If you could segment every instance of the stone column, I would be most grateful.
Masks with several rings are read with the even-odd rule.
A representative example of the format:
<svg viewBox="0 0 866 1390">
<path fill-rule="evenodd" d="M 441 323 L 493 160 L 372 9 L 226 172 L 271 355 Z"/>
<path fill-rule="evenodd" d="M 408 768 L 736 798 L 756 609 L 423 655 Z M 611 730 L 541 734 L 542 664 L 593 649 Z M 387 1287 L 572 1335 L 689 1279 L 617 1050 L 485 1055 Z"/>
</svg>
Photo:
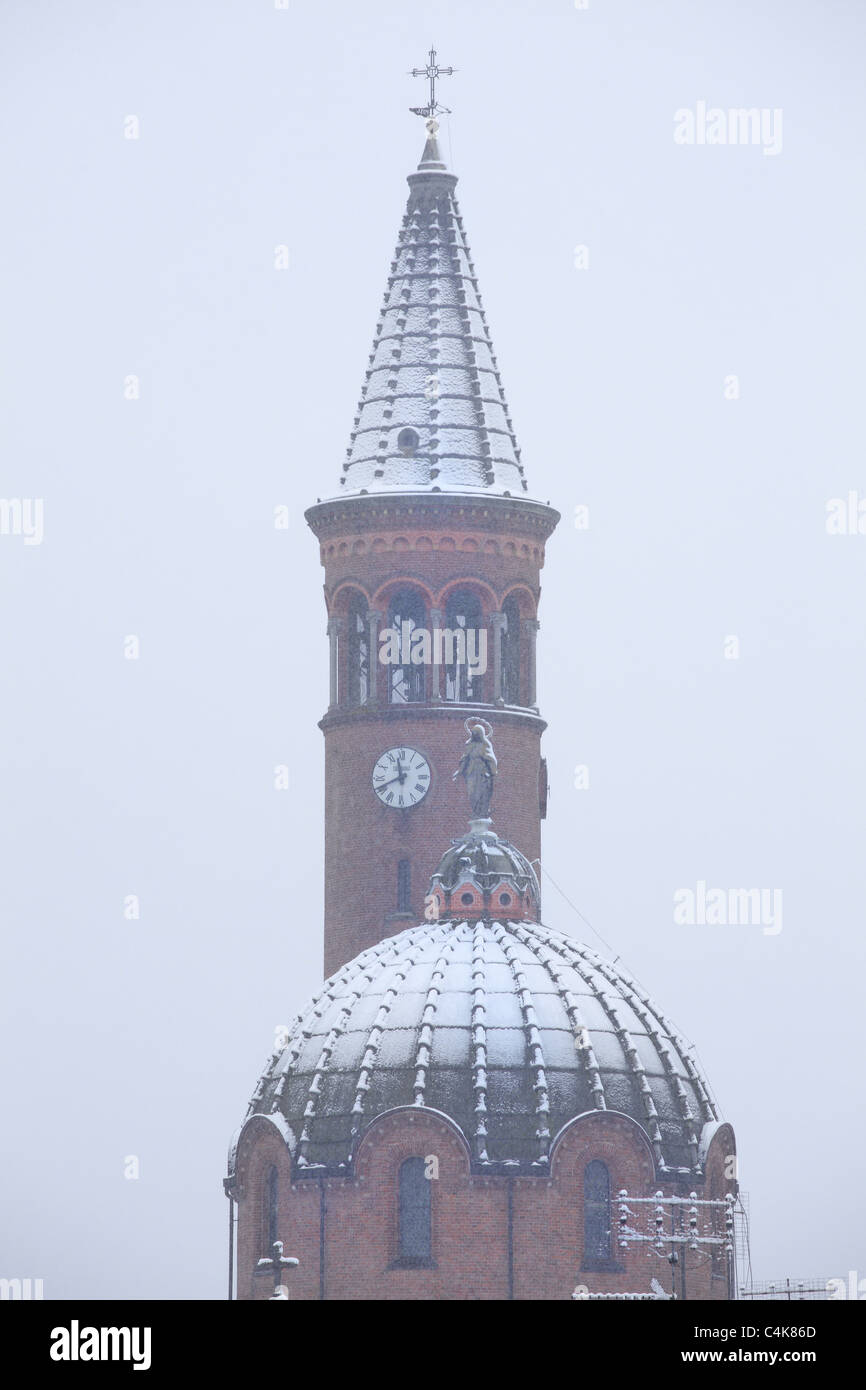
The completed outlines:
<svg viewBox="0 0 866 1390">
<path fill-rule="evenodd" d="M 441 691 L 441 663 L 438 658 L 441 654 L 441 644 L 437 648 L 436 629 L 443 626 L 443 615 L 442 610 L 432 607 L 429 611 L 433 646 L 433 655 L 430 687 L 428 697 L 432 702 L 440 702 L 442 698 Z"/>
<path fill-rule="evenodd" d="M 537 699 L 536 690 L 536 657 L 537 635 L 540 625 L 537 619 L 524 619 L 522 624 L 527 643 L 527 660 L 528 686 L 527 707 L 535 708 Z"/>
<path fill-rule="evenodd" d="M 337 707 L 339 694 L 338 685 L 339 659 L 339 638 L 343 633 L 345 626 L 344 618 L 332 617 L 328 619 L 327 632 L 329 640 L 329 709 L 333 710 Z"/>
<path fill-rule="evenodd" d="M 369 669 L 367 705 L 376 706 L 378 698 L 377 693 L 378 683 L 379 648 L 378 640 L 379 626 L 382 616 L 381 610 L 370 610 L 366 615 L 368 626 L 368 646 L 369 650 L 368 665 Z"/>
<path fill-rule="evenodd" d="M 493 704 L 504 705 L 502 686 L 502 631 L 506 621 L 506 615 L 502 612 L 492 612 L 490 617 L 493 651 Z"/>
</svg>

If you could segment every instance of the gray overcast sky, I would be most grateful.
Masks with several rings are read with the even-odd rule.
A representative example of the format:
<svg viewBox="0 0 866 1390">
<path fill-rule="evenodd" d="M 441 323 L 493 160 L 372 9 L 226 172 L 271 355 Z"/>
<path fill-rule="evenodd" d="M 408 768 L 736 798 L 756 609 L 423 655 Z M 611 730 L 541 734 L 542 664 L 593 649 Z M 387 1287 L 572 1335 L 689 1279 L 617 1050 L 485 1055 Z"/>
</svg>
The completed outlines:
<svg viewBox="0 0 866 1390">
<path fill-rule="evenodd" d="M 406 74 L 433 42 L 459 73 L 444 84 L 443 148 L 451 162 L 532 493 L 563 511 L 544 574 L 538 684 L 553 791 L 543 845 L 546 868 L 613 949 L 609 951 L 549 886 L 544 920 L 625 962 L 695 1045 L 719 1104 L 738 1134 L 756 1277 L 866 1274 L 861 1168 L 864 867 L 864 576 L 866 537 L 826 534 L 826 500 L 866 489 L 862 434 L 864 9 L 854 0 L 696 0 L 440 4 L 378 3 L 224 0 L 19 4 L 3 9 L 3 496 L 44 498 L 44 543 L 0 536 L 2 576 L 2 1276 L 45 1278 L 45 1297 L 224 1297 L 226 1281 L 225 1153 L 280 1025 L 321 980 L 322 738 L 328 674 L 320 564 L 302 508 L 335 489 L 422 127 L 407 111 L 424 93 Z M 698 104 L 782 108 L 783 150 L 675 145 L 673 112 Z M 673 892 L 697 885 L 783 889 L 783 929 L 673 925 Z M 292 763 L 293 792 L 273 790 L 274 764 Z M 292 506 L 289 532 L 272 528 L 277 503 Z M 123 919 L 126 894 L 140 895 L 140 920 Z M 290 270 L 273 269 L 275 245 L 290 246 Z M 123 660 L 126 635 L 140 637 L 140 660 Z M 590 530 L 574 529 L 575 505 L 590 506 Z M 127 375 L 140 377 L 141 399 L 123 400 Z M 590 789 L 574 790 L 575 765 L 589 766 Z M 574 269 L 575 245 L 589 247 L 589 269 Z M 140 139 L 123 138 L 127 116 L 140 118 Z M 739 637 L 740 660 L 724 659 L 727 636 Z M 138 1181 L 123 1178 L 128 1155 L 141 1161 Z"/>
</svg>

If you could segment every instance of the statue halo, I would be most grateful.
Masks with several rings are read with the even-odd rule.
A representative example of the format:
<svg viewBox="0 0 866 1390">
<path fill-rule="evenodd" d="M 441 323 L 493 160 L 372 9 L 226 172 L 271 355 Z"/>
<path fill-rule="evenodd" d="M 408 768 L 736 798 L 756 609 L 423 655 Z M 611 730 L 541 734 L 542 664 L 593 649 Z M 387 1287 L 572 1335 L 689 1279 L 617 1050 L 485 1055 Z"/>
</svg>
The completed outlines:
<svg viewBox="0 0 866 1390">
<path fill-rule="evenodd" d="M 467 718 L 464 722 L 464 729 L 471 738 L 472 726 L 476 725 L 480 725 L 484 728 L 486 736 L 490 738 L 493 731 L 492 726 L 485 718 L 478 716 L 474 716 Z"/>
</svg>

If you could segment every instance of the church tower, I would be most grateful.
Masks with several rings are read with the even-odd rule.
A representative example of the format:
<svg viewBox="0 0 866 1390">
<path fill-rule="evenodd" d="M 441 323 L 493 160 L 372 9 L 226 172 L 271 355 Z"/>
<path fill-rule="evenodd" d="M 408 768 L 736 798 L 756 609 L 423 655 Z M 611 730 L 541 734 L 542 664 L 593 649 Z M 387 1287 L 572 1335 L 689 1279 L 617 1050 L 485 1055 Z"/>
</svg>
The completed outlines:
<svg viewBox="0 0 866 1390">
<path fill-rule="evenodd" d="M 725 1299 L 732 1297 L 736 1144 L 687 1045 L 637 980 L 542 921 L 537 869 L 547 789 L 535 679 L 540 573 L 558 512 L 530 497 L 459 209 L 436 139 L 435 52 L 430 53 L 426 146 L 414 174 L 338 493 L 306 512 L 324 564 L 331 698 L 321 724 L 325 742 L 325 982 L 277 1038 L 229 1151 L 230 1243 L 237 1210 L 237 1298 L 323 1300 Z"/>
<path fill-rule="evenodd" d="M 465 797 L 451 779 L 467 716 L 495 716 L 498 754 L 510 767 L 508 789 L 497 803 L 497 826 L 533 860 L 538 859 L 547 788 L 535 678 L 540 580 L 545 544 L 560 516 L 550 507 L 531 499 L 455 190 L 458 178 L 445 167 L 437 141 L 434 98 L 429 108 L 428 137 L 419 166 L 408 178 L 409 192 L 337 495 L 310 508 L 306 517 L 320 544 L 330 649 L 330 699 L 320 726 L 325 736 L 325 972 L 331 973 L 362 950 L 423 917 L 433 861 L 463 820 Z"/>
</svg>

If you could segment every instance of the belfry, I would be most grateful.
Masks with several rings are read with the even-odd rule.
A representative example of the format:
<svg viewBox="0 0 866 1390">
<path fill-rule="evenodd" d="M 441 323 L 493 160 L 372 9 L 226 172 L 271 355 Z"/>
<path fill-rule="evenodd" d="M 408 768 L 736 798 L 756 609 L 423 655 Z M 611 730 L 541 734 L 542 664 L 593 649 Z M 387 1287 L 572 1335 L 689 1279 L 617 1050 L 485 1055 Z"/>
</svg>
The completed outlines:
<svg viewBox="0 0 866 1390">
<path fill-rule="evenodd" d="M 230 1153 L 226 1190 L 237 1214 L 237 1298 L 269 1296 L 255 1268 L 280 1271 L 281 1245 L 298 1264 L 287 1278 L 290 1299 L 557 1299 L 579 1297 L 664 1297 L 674 1266 L 688 1298 L 732 1297 L 730 1199 L 736 1190 L 733 1131 L 721 1118 L 684 1042 L 635 980 L 576 941 L 542 925 L 538 871 L 548 788 L 535 676 L 541 571 L 559 513 L 530 494 L 455 190 L 437 139 L 436 53 L 423 73 L 430 81 L 426 144 L 414 171 L 346 456 L 334 493 L 306 511 L 324 569 L 330 680 L 329 703 L 320 723 L 325 744 L 325 984 L 286 1031 L 264 1069 Z M 652 1197 L 657 1224 L 646 1234 L 642 1211 Z"/>
</svg>

